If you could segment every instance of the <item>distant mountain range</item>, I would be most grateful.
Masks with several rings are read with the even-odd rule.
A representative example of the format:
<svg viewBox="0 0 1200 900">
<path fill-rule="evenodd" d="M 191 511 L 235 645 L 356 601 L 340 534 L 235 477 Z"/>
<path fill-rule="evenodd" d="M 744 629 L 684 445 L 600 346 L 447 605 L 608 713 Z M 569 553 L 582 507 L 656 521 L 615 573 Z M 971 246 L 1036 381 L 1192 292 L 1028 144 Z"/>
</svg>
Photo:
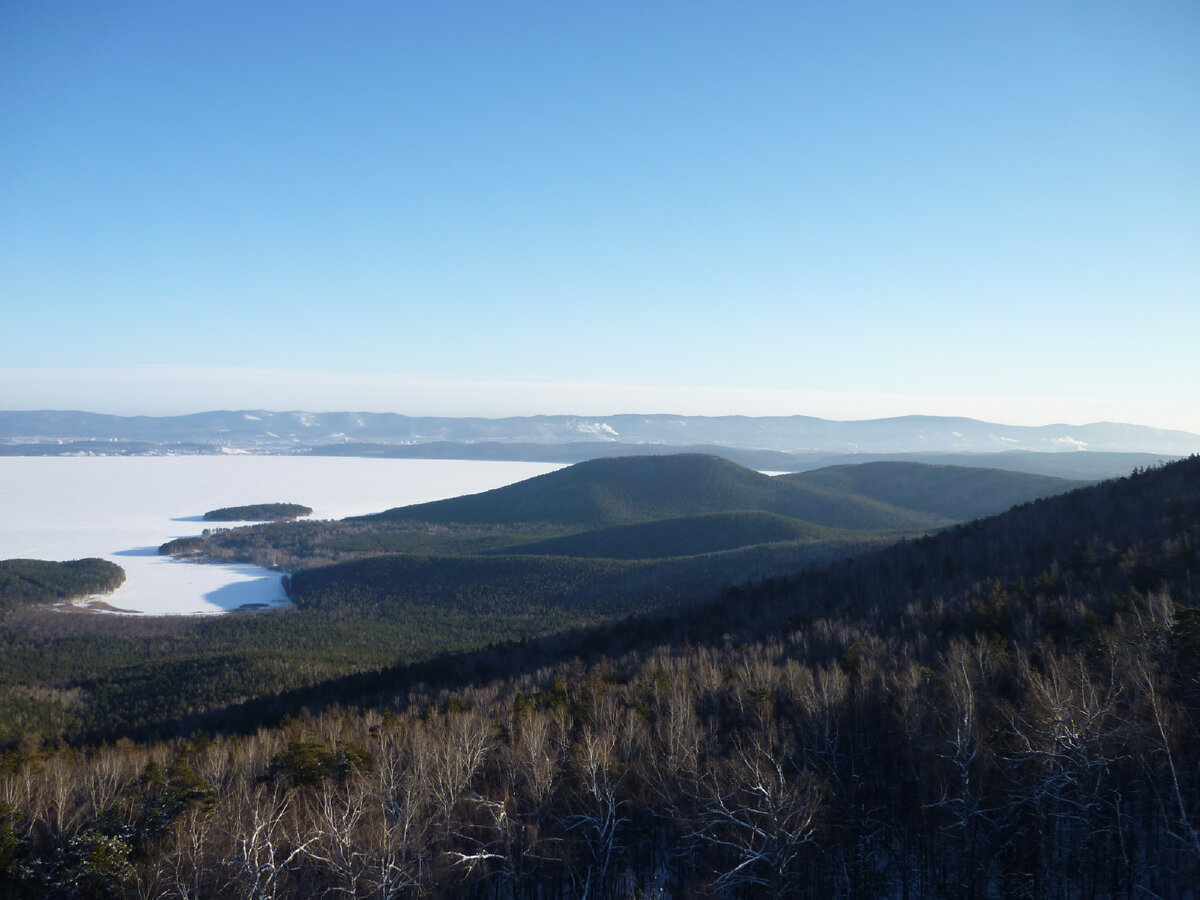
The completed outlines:
<svg viewBox="0 0 1200 900">
<path fill-rule="evenodd" d="M 69 443 L 82 452 L 102 452 L 111 443 L 115 452 L 149 452 L 174 445 L 184 453 L 224 448 L 266 452 L 343 452 L 347 455 L 396 455 L 400 447 L 440 448 L 439 455 L 452 456 L 466 445 L 485 449 L 495 459 L 506 447 L 528 459 L 529 448 L 572 447 L 590 456 L 606 455 L 601 448 L 614 446 L 718 447 L 797 454 L 896 454 L 1101 451 L 1179 456 L 1200 452 L 1200 434 L 1115 423 L 1096 423 L 1080 425 L 1012 426 L 954 417 L 915 416 L 857 421 L 835 421 L 805 416 L 780 417 L 641 415 L 486 418 L 409 417 L 393 413 L 272 411 L 213 411 L 172 417 L 127 417 L 68 411 L 0 411 L 0 445 L 27 447 L 26 453 L 48 452 L 47 444 Z"/>
</svg>

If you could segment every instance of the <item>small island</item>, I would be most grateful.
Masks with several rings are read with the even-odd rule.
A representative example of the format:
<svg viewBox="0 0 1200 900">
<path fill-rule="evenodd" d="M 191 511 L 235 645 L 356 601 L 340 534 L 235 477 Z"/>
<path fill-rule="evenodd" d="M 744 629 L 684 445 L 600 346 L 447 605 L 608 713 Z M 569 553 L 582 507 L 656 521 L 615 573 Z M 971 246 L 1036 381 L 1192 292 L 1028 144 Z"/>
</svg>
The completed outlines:
<svg viewBox="0 0 1200 900">
<path fill-rule="evenodd" d="M 0 611 L 25 604 L 48 603 L 73 600 L 95 594 L 113 592 L 125 582 L 125 572 L 119 565 L 99 558 L 87 558 L 63 562 L 29 559 L 0 560 Z"/>
<path fill-rule="evenodd" d="M 226 522 L 243 521 L 268 521 L 289 520 L 311 515 L 313 510 L 309 507 L 293 503 L 265 503 L 216 509 L 206 512 L 202 518 L 206 521 L 222 521 Z"/>
</svg>

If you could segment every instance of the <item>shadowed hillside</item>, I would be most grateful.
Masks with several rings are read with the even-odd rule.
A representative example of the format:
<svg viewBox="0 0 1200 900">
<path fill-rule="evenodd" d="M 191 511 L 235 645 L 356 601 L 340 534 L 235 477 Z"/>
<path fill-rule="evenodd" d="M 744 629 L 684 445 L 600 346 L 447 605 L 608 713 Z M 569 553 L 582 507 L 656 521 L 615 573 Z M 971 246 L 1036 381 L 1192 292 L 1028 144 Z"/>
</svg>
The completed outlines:
<svg viewBox="0 0 1200 900">
<path fill-rule="evenodd" d="M 806 472 L 779 476 L 781 480 L 798 485 L 859 495 L 906 509 L 963 521 L 998 514 L 1018 504 L 1068 491 L 1087 483 L 1054 477 L 988 468 L 976 468 L 894 461 L 879 461 L 859 464 L 834 466 Z"/>
<path fill-rule="evenodd" d="M 834 528 L 887 529 L 921 529 L 948 524 L 944 517 L 901 509 L 879 501 L 769 477 L 715 456 L 685 454 L 665 457 L 649 456 L 593 460 L 480 494 L 392 509 L 371 518 L 383 521 L 413 520 L 437 523 L 467 523 L 482 524 L 533 522 L 588 528 L 627 524 L 719 512 L 760 510 Z"/>
<path fill-rule="evenodd" d="M 755 545 L 789 541 L 843 539 L 853 535 L 767 512 L 747 511 L 726 513 L 713 513 L 596 529 L 578 534 L 520 545 L 512 551 L 526 554 L 625 559 L 649 559 L 711 553 Z"/>
<path fill-rule="evenodd" d="M 19 604 L 44 603 L 77 598 L 100 593 L 111 593 L 125 582 L 125 572 L 121 567 L 109 561 L 97 558 L 89 558 L 62 562 L 27 559 L 0 560 L 0 611 Z"/>
</svg>

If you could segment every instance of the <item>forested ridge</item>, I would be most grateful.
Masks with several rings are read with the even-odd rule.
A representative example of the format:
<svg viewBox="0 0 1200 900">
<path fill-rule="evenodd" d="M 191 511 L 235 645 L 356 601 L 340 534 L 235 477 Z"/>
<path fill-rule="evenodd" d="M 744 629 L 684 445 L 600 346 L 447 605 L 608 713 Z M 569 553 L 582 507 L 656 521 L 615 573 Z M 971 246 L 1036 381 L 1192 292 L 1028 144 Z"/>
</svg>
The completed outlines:
<svg viewBox="0 0 1200 900">
<path fill-rule="evenodd" d="M 693 453 L 716 455 L 758 471 L 795 472 L 824 468 L 861 465 L 870 462 L 902 462 L 972 468 L 986 466 L 1019 473 L 1031 473 L 1068 479 L 1096 480 L 1121 476 L 1138 467 L 1161 464 L 1181 457 L 1169 454 L 1084 451 L 928 452 L 791 452 L 780 450 L 750 449 L 732 445 L 704 444 L 638 444 L 596 441 L 553 444 L 482 441 L 468 443 L 433 441 L 419 444 L 390 444 L 350 442 L 306 448 L 303 452 L 315 456 L 435 459 L 462 459 L 574 463 L 604 457 Z"/>
<path fill-rule="evenodd" d="M 969 520 L 993 515 L 1021 503 L 1060 493 L 1072 487 L 1084 486 L 1085 482 L 1070 484 L 1057 477 L 987 468 L 895 461 L 877 461 L 838 465 L 780 476 L 780 481 L 859 495 L 900 508 L 957 520 Z"/>
<path fill-rule="evenodd" d="M 852 533 L 815 525 L 795 518 L 754 510 L 748 511 L 707 513 L 634 524 L 604 527 L 565 536 L 521 544 L 515 549 L 523 554 L 630 559 L 649 559 L 711 553 L 763 544 L 808 540 L 853 539 Z"/>
<path fill-rule="evenodd" d="M 942 517 L 896 507 L 869 497 L 761 474 L 719 457 L 699 454 L 681 454 L 670 456 L 639 456 L 596 459 L 479 494 L 397 508 L 367 518 L 386 522 L 409 521 L 482 524 L 541 523 L 562 527 L 589 528 L 638 523 L 706 513 L 761 510 L 833 528 L 906 529 L 935 527 L 950 521 Z"/>
<path fill-rule="evenodd" d="M 312 685 L 290 697 L 292 719 L 270 729 L 213 717 L 186 740 L 73 749 L 26 736 L 5 752 L 0 772 L 0 884 L 13 896 L 592 896 L 740 896 L 1191 897 L 1200 881 L 1200 458 L 1193 458 L 792 575 L 729 586 L 681 615 L 653 612 L 600 626 Z"/>
</svg>

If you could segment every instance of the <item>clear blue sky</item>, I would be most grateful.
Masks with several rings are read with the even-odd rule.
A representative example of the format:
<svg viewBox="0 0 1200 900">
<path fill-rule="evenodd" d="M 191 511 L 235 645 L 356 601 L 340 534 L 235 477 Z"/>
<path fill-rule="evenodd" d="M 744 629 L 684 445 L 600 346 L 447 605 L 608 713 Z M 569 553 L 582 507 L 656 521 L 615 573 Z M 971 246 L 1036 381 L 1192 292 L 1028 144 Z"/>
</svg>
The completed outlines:
<svg viewBox="0 0 1200 900">
<path fill-rule="evenodd" d="M 1019 423 L 1108 418 L 1200 430 L 1200 5 L 1193 1 L 1106 3 L 440 3 L 205 2 L 0 4 L 0 407 L 167 413 L 218 407 L 361 408 L 426 413 L 797 412 L 837 418 L 942 411 Z"/>
</svg>

